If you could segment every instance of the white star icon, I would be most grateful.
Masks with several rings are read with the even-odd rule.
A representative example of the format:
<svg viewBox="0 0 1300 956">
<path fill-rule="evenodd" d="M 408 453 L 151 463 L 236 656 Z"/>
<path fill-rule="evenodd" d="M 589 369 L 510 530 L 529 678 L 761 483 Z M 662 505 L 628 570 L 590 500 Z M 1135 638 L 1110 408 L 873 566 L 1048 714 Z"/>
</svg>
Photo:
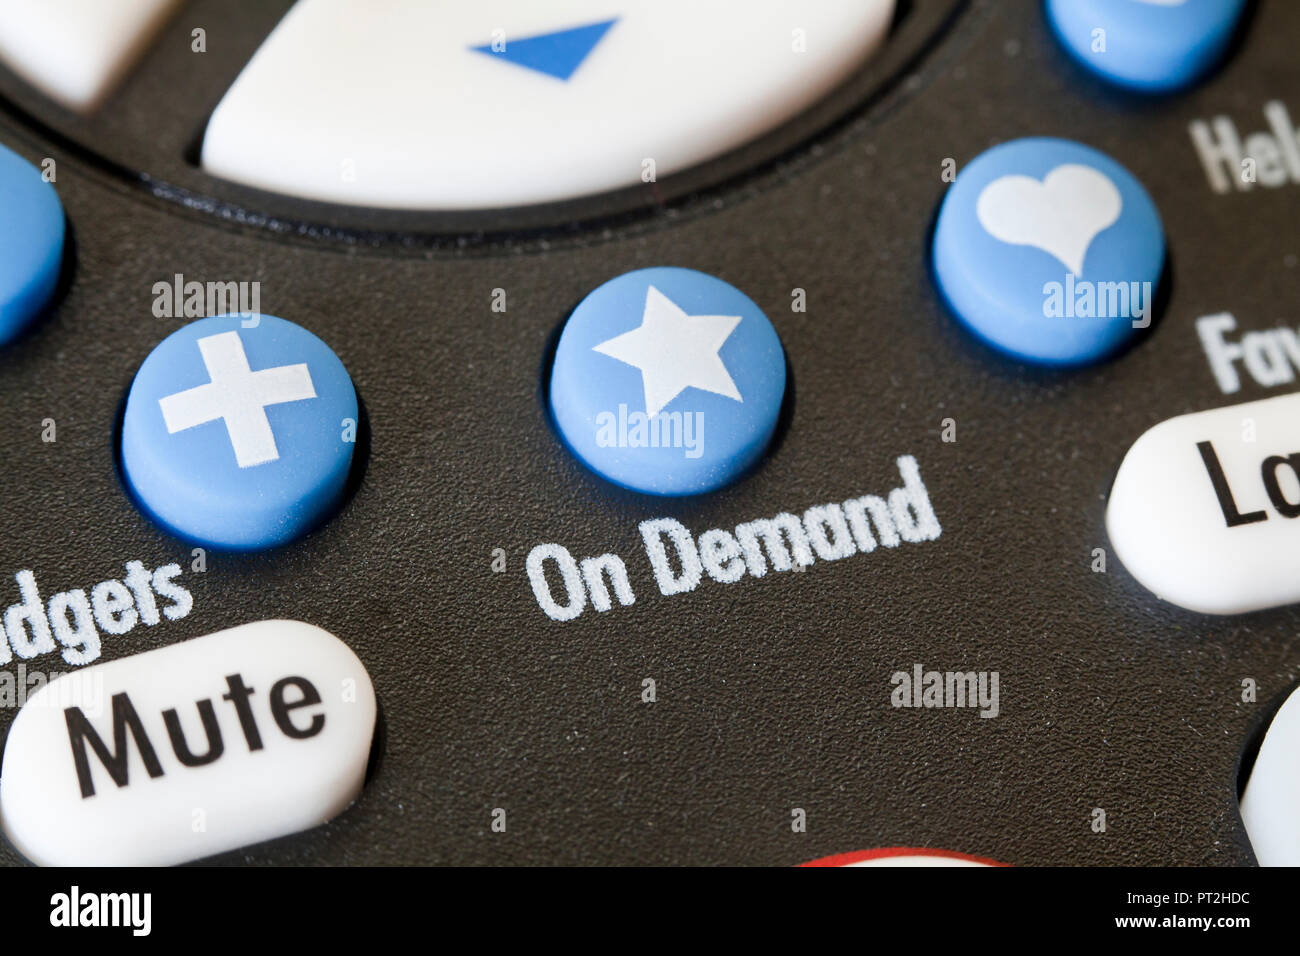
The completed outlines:
<svg viewBox="0 0 1300 956">
<path fill-rule="evenodd" d="M 695 387 L 743 402 L 742 397 L 718 353 L 723 344 L 741 321 L 742 316 L 689 315 L 654 287 L 649 286 L 640 327 L 592 347 L 598 352 L 640 369 L 642 375 L 646 413 L 653 416 L 688 387 Z"/>
</svg>

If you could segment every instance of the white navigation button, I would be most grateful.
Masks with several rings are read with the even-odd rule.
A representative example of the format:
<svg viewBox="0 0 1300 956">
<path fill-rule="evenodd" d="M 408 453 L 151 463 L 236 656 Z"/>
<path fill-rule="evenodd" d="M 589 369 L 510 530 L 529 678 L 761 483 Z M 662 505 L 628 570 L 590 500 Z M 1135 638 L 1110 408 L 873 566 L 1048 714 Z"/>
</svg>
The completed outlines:
<svg viewBox="0 0 1300 956">
<path fill-rule="evenodd" d="M 180 0 L 43 0 L 0 4 L 0 59 L 28 82 L 62 105 L 82 112 L 93 109 L 135 61 L 169 15 L 178 5 Z"/>
<path fill-rule="evenodd" d="M 250 624 L 66 674 L 43 687 L 28 699 L 11 724 L 0 771 L 0 818 L 5 834 L 21 853 L 41 865 L 168 865 L 192 860 L 310 828 L 340 814 L 361 792 L 377 714 L 368 672 L 350 649 L 332 635 L 309 624 L 280 620 Z"/>
<path fill-rule="evenodd" d="M 1191 610 L 1212 614 L 1235 614 L 1300 602 L 1300 393 L 1179 416 L 1160 423 L 1141 436 L 1124 457 L 1111 491 L 1106 517 L 1107 531 L 1117 556 L 1138 581 L 1161 598 Z"/>
<path fill-rule="evenodd" d="M 1300 866 L 1300 688 L 1287 698 L 1271 723 L 1262 742 L 1240 804 L 1241 815 L 1258 862 L 1264 866 Z"/>
<path fill-rule="evenodd" d="M 581 196 L 639 183 L 651 172 L 658 178 L 721 154 L 782 124 L 842 83 L 882 43 L 892 20 L 895 0 L 751 0 L 743 4 L 687 0 L 629 3 L 618 0 L 514 0 L 453 4 L 406 0 L 363 4 L 350 0 L 299 0 L 252 58 L 210 118 L 202 149 L 202 166 L 216 176 L 274 191 L 319 200 L 394 208 L 465 209 L 529 204 Z"/>
</svg>

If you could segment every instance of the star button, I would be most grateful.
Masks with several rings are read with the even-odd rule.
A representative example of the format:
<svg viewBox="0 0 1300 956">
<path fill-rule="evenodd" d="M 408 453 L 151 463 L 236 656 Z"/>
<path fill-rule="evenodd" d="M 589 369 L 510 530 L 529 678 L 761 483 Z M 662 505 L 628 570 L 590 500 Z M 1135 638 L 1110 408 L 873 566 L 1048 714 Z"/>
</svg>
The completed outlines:
<svg viewBox="0 0 1300 956">
<path fill-rule="evenodd" d="M 627 272 L 596 287 L 573 310 L 557 342 L 549 379 L 548 402 L 552 420 L 567 449 L 596 474 L 625 488 L 656 495 L 695 495 L 717 490 L 743 477 L 763 456 L 778 426 L 786 383 L 786 357 L 775 328 L 756 303 L 737 288 L 714 276 L 679 267 L 654 267 Z"/>
<path fill-rule="evenodd" d="M 647 291 L 642 321 L 639 327 L 594 346 L 594 350 L 638 368 L 642 373 L 646 414 L 655 415 L 689 387 L 695 387 L 743 402 L 742 397 L 719 354 L 719 350 L 742 320 L 742 316 L 703 315 L 691 316 L 651 284 Z"/>
</svg>

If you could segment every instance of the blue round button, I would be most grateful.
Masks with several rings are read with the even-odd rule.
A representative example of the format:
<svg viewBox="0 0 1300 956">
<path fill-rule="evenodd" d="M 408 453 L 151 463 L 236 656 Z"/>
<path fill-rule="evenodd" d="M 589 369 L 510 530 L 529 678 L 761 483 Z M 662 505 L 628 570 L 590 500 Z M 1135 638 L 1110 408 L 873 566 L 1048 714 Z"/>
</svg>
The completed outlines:
<svg viewBox="0 0 1300 956">
<path fill-rule="evenodd" d="M 143 510 L 162 526 L 183 539 L 219 549 L 257 550 L 288 543 L 322 522 L 339 504 L 348 476 L 356 436 L 358 405 L 351 379 L 335 353 L 311 332 L 273 315 L 207 317 L 184 326 L 155 347 L 136 374 L 128 396 L 122 430 L 122 463 L 125 480 Z"/>
<path fill-rule="evenodd" d="M 1053 28 L 1066 49 L 1086 67 L 1103 78 L 1126 87 L 1147 92 L 1166 92 L 1192 83 L 1216 64 L 1230 42 L 1246 0 L 1047 0 L 1047 13 Z"/>
<path fill-rule="evenodd" d="M 659 267 L 628 272 L 598 287 L 579 304 L 564 327 L 556 352 L 550 386 L 550 404 L 559 431 L 574 454 L 596 473 L 627 488 L 658 495 L 694 495 L 730 484 L 758 460 L 774 433 L 785 389 L 785 355 L 774 327 L 756 304 L 736 288 L 713 276 L 683 268 Z"/>
<path fill-rule="evenodd" d="M 65 235 L 65 218 L 63 208 L 52 186 L 44 180 L 39 170 L 8 148 L 0 146 L 0 214 L 4 218 L 0 232 L 0 346 L 16 338 L 47 305 L 57 285 L 63 258 Z"/>
<path fill-rule="evenodd" d="M 941 204 L 933 240 L 933 267 L 939 287 L 953 313 L 981 338 L 1019 360 L 1048 365 L 1076 365 L 1104 359 L 1150 325 L 1165 257 L 1164 231 L 1156 206 L 1139 181 L 1120 164 L 1093 148 L 1062 139 L 1032 138 L 1007 142 L 986 151 L 962 169 Z"/>
</svg>

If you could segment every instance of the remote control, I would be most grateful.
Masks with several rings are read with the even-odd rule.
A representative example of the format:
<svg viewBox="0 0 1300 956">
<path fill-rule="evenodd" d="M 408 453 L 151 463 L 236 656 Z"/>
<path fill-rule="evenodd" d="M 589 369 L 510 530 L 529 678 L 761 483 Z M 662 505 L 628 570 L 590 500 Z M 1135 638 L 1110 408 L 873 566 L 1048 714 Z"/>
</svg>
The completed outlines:
<svg viewBox="0 0 1300 956">
<path fill-rule="evenodd" d="M 1300 6 L 1275 0 L 882 0 L 373 4 L 333 0 L 49 0 L 0 8 L 0 489 L 0 716 L 6 735 L 0 794 L 6 864 L 772 864 L 1241 865 L 1300 862 L 1300 699 L 1295 692 L 1300 593 L 1300 314 Z"/>
</svg>

